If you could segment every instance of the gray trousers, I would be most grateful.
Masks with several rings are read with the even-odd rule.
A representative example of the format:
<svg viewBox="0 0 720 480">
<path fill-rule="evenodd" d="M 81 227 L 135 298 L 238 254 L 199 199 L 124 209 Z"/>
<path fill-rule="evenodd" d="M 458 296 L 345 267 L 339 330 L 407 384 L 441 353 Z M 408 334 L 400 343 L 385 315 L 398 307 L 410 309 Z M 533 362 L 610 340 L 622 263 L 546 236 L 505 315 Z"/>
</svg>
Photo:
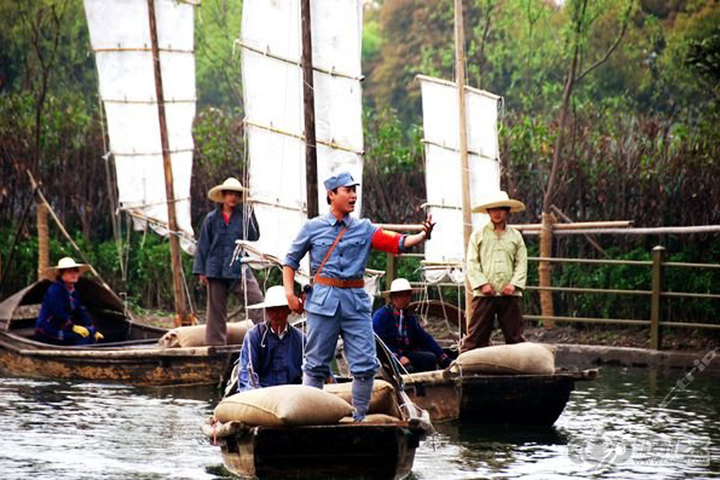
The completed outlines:
<svg viewBox="0 0 720 480">
<path fill-rule="evenodd" d="M 233 294 L 243 304 L 245 300 L 244 283 L 242 277 L 235 280 L 231 279 L 207 278 L 207 315 L 205 341 L 206 345 L 226 345 L 227 304 L 229 292 Z M 264 302 L 264 297 L 258 283 L 251 271 L 246 270 L 247 296 L 247 306 Z M 264 309 L 253 309 L 246 312 L 255 324 L 264 321 Z"/>
</svg>

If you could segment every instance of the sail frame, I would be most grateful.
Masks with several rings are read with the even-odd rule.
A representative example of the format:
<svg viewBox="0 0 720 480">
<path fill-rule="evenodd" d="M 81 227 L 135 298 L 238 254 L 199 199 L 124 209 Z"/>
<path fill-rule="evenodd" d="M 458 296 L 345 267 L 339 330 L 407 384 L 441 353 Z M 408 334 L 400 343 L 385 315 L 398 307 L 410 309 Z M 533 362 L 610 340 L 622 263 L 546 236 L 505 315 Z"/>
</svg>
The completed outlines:
<svg viewBox="0 0 720 480">
<path fill-rule="evenodd" d="M 434 266 L 424 270 L 425 279 L 433 283 L 447 280 L 460 284 L 464 279 L 464 258 L 461 174 L 458 95 L 456 83 L 419 74 L 416 78 L 420 81 L 422 95 L 427 201 L 425 205 L 441 228 L 433 232 L 433 237 L 425 244 L 425 264 Z M 468 160 L 470 167 L 470 188 L 471 206 L 478 206 L 488 194 L 500 190 L 500 164 L 498 135 L 499 113 L 503 97 L 473 87 L 465 86 L 465 104 L 467 120 Z M 472 213 L 473 228 L 478 228 L 487 222 L 487 214 Z"/>
<path fill-rule="evenodd" d="M 83 0 L 98 74 L 100 98 L 104 107 L 110 148 L 115 164 L 120 209 L 131 214 L 136 229 L 144 229 L 148 224 L 161 235 L 168 235 L 168 208 L 164 185 L 165 180 L 151 42 L 147 0 Z M 188 253 L 193 251 L 193 231 L 190 211 L 190 187 L 194 146 L 192 131 L 196 99 L 194 47 L 194 8 L 199 1 L 155 0 L 160 68 L 162 73 L 168 138 L 173 176 L 174 202 L 181 245 Z"/>
</svg>

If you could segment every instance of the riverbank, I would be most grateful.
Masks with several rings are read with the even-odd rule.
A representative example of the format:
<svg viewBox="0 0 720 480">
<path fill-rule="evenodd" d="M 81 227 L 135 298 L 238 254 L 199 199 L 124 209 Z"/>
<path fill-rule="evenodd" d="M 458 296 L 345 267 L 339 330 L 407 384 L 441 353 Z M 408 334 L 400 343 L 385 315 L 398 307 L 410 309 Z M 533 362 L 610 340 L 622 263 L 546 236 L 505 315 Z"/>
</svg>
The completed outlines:
<svg viewBox="0 0 720 480">
<path fill-rule="evenodd" d="M 720 354 L 720 333 L 716 332 L 685 330 L 676 329 L 665 332 L 663 336 L 663 349 L 659 351 L 649 349 L 649 331 L 645 328 L 618 328 L 610 326 L 569 326 L 561 325 L 549 330 L 535 326 L 525 327 L 524 336 L 528 341 L 552 344 L 557 347 L 556 361 L 558 366 L 577 369 L 606 365 L 630 367 L 647 367 L 663 369 L 692 369 L 701 366 L 703 371 L 720 376 L 720 359 L 714 359 L 715 354 Z M 147 311 L 133 315 L 137 322 L 165 328 L 173 328 L 173 314 L 161 311 Z M 500 344 L 504 343 L 501 331 L 496 329 L 491 338 L 492 344 Z M 241 314 L 232 320 L 240 320 Z"/>
</svg>

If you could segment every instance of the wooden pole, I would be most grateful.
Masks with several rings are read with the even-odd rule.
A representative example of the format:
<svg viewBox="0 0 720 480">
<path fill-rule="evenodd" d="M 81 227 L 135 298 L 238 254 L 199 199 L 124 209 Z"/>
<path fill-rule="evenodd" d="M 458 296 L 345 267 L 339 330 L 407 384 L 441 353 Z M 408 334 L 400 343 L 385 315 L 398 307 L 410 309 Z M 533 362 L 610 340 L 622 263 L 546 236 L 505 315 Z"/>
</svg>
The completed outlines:
<svg viewBox="0 0 720 480">
<path fill-rule="evenodd" d="M 317 160 L 314 99 L 314 87 L 312 53 L 311 20 L 310 0 L 301 0 L 302 61 L 305 136 L 306 181 L 307 211 L 308 218 L 315 218 L 319 213 L 318 197 Z"/>
<path fill-rule="evenodd" d="M 652 277 L 651 314 L 650 337 L 650 349 L 659 350 L 662 344 L 660 327 L 661 317 L 661 297 L 663 282 L 663 263 L 665 259 L 666 249 L 661 246 L 655 246 L 652 251 Z"/>
<path fill-rule="evenodd" d="M 38 257 L 37 280 L 40 281 L 46 278 L 46 272 L 49 266 L 49 246 L 48 215 L 48 210 L 44 203 L 38 199 L 36 204 L 37 224 L 38 246 Z"/>
<path fill-rule="evenodd" d="M 176 316 L 175 323 L 181 325 L 192 323 L 187 314 L 186 300 L 183 289 L 182 268 L 179 240 L 177 234 L 178 230 L 176 214 L 172 167 L 165 111 L 165 105 L 161 67 L 159 55 L 159 48 L 154 4 L 154 0 L 148 0 L 149 22 L 154 72 L 159 124 L 164 170 L 166 196 L 168 211 L 168 223 L 171 254 L 171 263 Z"/>
<path fill-rule="evenodd" d="M 539 234 L 539 253 L 542 258 L 548 258 L 552 257 L 552 234 L 554 225 L 556 220 L 553 214 L 544 211 L 541 218 L 542 222 Z M 543 325 L 545 329 L 549 329 L 554 328 L 554 323 L 551 317 L 554 317 L 554 307 L 552 291 L 548 290 L 541 290 L 539 295 L 540 299 L 541 314 L 543 318 Z M 540 261 L 538 268 L 538 273 L 539 285 L 542 287 L 551 287 L 551 272 L 552 266 L 550 262 L 544 261 Z"/>
<path fill-rule="evenodd" d="M 472 217 L 470 197 L 470 182 L 467 137 L 465 94 L 465 64 L 464 41 L 463 8 L 462 0 L 455 0 L 455 41 L 456 63 L 456 79 L 458 96 L 459 144 L 461 171 L 461 185 L 463 225 L 463 237 L 464 255 L 468 250 L 469 239 L 472 232 Z M 470 321 L 472 298 L 472 289 L 466 280 L 465 291 L 465 302 L 466 322 Z"/>
<path fill-rule="evenodd" d="M 391 253 L 386 253 L 386 275 L 385 279 L 386 285 L 386 289 L 389 290 L 392 282 L 394 281 L 397 275 L 397 267 L 396 256 Z"/>
</svg>

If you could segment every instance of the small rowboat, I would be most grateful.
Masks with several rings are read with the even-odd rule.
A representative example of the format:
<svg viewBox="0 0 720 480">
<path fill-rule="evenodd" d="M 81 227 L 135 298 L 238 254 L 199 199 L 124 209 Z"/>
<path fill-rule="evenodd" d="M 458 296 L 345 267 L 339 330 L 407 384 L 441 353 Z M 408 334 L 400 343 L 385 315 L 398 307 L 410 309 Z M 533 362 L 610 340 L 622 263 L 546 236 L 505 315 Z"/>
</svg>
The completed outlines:
<svg viewBox="0 0 720 480">
<path fill-rule="evenodd" d="M 88 310 L 96 326 L 106 337 L 102 343 L 83 346 L 57 346 L 33 340 L 35 323 L 45 292 L 52 283 L 47 280 L 36 282 L 4 300 L 0 305 L 0 371 L 12 375 L 104 381 L 153 386 L 219 384 L 239 352 L 240 345 L 218 347 L 160 348 L 157 341 L 168 330 L 135 323 L 125 310 L 122 302 L 115 293 L 91 279 L 81 278 L 77 286 L 81 302 Z"/>
</svg>

